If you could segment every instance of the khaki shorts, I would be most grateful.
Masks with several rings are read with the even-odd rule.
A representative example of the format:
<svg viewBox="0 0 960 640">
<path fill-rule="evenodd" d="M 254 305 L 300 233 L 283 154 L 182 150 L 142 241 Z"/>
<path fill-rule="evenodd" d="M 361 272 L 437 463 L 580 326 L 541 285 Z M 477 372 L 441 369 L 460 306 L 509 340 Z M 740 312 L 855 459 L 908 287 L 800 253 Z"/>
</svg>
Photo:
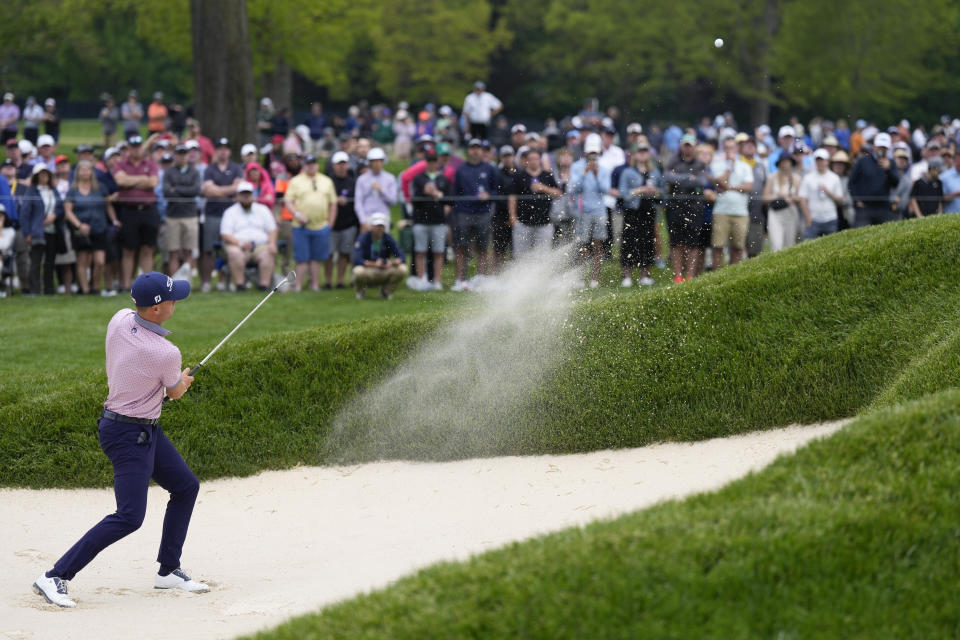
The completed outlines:
<svg viewBox="0 0 960 640">
<path fill-rule="evenodd" d="M 745 248 L 747 235 L 749 227 L 749 216 L 745 215 L 741 216 L 722 214 L 714 214 L 712 225 L 712 247 L 724 247 L 729 240 L 731 248 L 739 250 Z"/>
<path fill-rule="evenodd" d="M 197 217 L 179 218 L 173 218 L 169 217 L 165 220 L 166 232 L 166 244 L 167 251 L 187 250 L 192 252 L 199 249 L 199 238 L 198 221 Z"/>
</svg>

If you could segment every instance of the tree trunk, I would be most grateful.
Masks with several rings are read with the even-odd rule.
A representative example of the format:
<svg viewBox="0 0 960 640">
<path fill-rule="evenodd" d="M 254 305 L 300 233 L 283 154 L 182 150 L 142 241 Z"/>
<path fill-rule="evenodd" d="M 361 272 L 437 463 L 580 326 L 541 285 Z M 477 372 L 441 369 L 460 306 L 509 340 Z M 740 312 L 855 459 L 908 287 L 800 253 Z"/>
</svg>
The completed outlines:
<svg viewBox="0 0 960 640">
<path fill-rule="evenodd" d="M 782 15 L 781 0 L 767 0 L 759 17 L 759 25 L 758 48 L 756 57 L 757 65 L 757 71 L 754 83 L 760 95 L 751 101 L 751 123 L 754 128 L 762 124 L 770 124 L 771 105 L 769 96 L 771 87 L 770 68 L 773 42 L 779 30 Z"/>
<path fill-rule="evenodd" d="M 270 97 L 277 109 L 286 108 L 292 113 L 293 109 L 292 100 L 292 68 L 286 63 L 278 60 L 271 70 L 264 73 L 259 77 L 259 86 L 264 97 Z"/>
<path fill-rule="evenodd" d="M 195 112 L 205 135 L 211 138 L 226 137 L 230 139 L 234 155 L 238 157 L 240 145 L 245 141 L 256 140 L 256 116 L 251 53 L 245 0 L 190 0 L 192 29 Z"/>
</svg>

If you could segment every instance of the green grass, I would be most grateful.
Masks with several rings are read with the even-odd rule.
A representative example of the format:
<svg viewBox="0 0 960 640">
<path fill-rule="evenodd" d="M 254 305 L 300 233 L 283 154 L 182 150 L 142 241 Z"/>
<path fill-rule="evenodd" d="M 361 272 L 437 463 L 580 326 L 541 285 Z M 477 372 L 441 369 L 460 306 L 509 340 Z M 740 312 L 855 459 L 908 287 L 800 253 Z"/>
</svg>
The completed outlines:
<svg viewBox="0 0 960 640">
<path fill-rule="evenodd" d="M 659 506 L 611 521 L 571 529 L 482 555 L 465 562 L 436 565 L 383 589 L 296 619 L 255 637 L 261 640 L 352 638 L 946 638 L 960 635 L 956 582 L 960 566 L 960 501 L 954 488 L 960 469 L 960 391 L 952 390 L 866 415 L 829 439 L 817 442 L 718 492 Z"/>
<path fill-rule="evenodd" d="M 488 437 L 465 439 L 443 455 L 454 458 L 509 454 L 558 453 L 642 445 L 665 440 L 696 440 L 782 425 L 851 416 L 877 400 L 893 383 L 924 374 L 922 357 L 945 331 L 955 330 L 960 295 L 960 218 L 945 217 L 840 234 L 675 287 L 584 297 L 566 334 L 557 337 L 557 348 L 566 350 L 565 363 L 528 398 L 520 420 L 484 419 Z M 225 348 L 187 396 L 166 409 L 164 421 L 200 478 L 252 473 L 260 469 L 382 458 L 434 459 L 439 457 L 432 443 L 444 438 L 431 424 L 412 430 L 395 424 L 349 424 L 331 436 L 330 425 L 339 408 L 405 358 L 411 347 L 442 323 L 444 314 L 397 315 L 276 335 L 277 327 L 301 329 L 312 311 L 296 296 L 278 299 L 270 313 L 249 323 L 271 337 L 241 341 Z M 115 307 L 108 305 L 82 323 L 89 365 L 58 375 L 52 366 L 42 374 L 14 372 L 6 381 L 0 408 L 0 449 L 11 463 L 0 468 L 0 485 L 95 486 L 109 483 L 109 467 L 98 448 L 92 425 L 106 391 L 99 354 L 103 324 Z M 232 299 L 223 295 L 186 301 L 171 325 L 189 363 L 198 360 L 244 313 L 216 303 Z M 71 328 L 60 317 L 58 325 L 36 332 L 51 336 L 48 348 L 62 345 Z M 922 388 L 926 391 L 950 386 L 947 375 Z M 208 305 L 208 309 L 190 316 L 190 305 Z M 424 297 L 406 293 L 415 309 Z M 22 356 L 45 349 L 29 344 Z M 477 422 L 476 416 L 464 416 L 465 425 Z M 12 327 L 32 322 L 24 315 Z"/>
</svg>

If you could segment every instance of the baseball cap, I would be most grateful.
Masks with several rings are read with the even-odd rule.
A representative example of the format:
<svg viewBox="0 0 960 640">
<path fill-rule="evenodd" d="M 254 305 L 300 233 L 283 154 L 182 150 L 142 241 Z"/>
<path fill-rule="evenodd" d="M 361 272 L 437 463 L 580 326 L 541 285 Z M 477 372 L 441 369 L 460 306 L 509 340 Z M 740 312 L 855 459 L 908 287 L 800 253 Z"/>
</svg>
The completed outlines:
<svg viewBox="0 0 960 640">
<path fill-rule="evenodd" d="M 492 148 L 492 144 L 486 139 L 481 140 L 481 145 L 483 149 L 490 149 Z"/>
<path fill-rule="evenodd" d="M 48 134 L 43 134 L 38 138 L 37 143 L 37 147 L 50 146 L 54 146 L 55 142 L 52 136 Z"/>
<path fill-rule="evenodd" d="M 748 133 L 742 132 L 738 132 L 734 137 L 735 142 L 740 143 L 746 142 L 751 139 Z"/>
<path fill-rule="evenodd" d="M 936 149 L 938 150 L 942 148 L 939 142 L 935 140 L 931 140 L 931 141 L 927 143 L 926 148 L 931 150 Z"/>
<path fill-rule="evenodd" d="M 75 153 L 79 154 L 93 151 L 92 145 L 81 143 L 75 149 Z"/>
<path fill-rule="evenodd" d="M 891 145 L 891 139 L 888 133 L 881 132 L 876 134 L 873 143 L 874 147 L 880 147 L 889 149 Z"/>
<path fill-rule="evenodd" d="M 174 147 L 174 151 L 176 154 L 180 154 L 185 153 L 189 150 L 186 144 L 179 144 Z"/>
<path fill-rule="evenodd" d="M 500 147 L 499 152 L 499 156 L 510 155 L 514 155 L 514 148 L 510 145 L 504 145 Z"/>
<path fill-rule="evenodd" d="M 928 168 L 933 170 L 942 171 L 943 167 L 944 167 L 944 163 L 942 159 L 938 157 L 933 157 L 928 162 Z"/>
<path fill-rule="evenodd" d="M 45 163 L 41 162 L 37 162 L 32 168 L 31 175 L 34 176 L 44 171 L 46 171 L 52 175 L 52 173 Z"/>
<path fill-rule="evenodd" d="M 580 132 L 576 129 L 570 129 L 566 134 L 566 138 L 571 138 L 579 136 Z"/>
<path fill-rule="evenodd" d="M 521 123 L 517 123 L 511 127 L 511 133 L 516 133 L 520 132 L 527 133 L 527 127 Z"/>
<path fill-rule="evenodd" d="M 165 149 L 169 147 L 169 141 L 165 139 L 161 138 L 154 142 L 151 149 Z"/>
<path fill-rule="evenodd" d="M 271 141 L 274 143 L 282 143 L 284 139 L 284 138 L 281 134 L 276 134 L 272 136 Z"/>
<path fill-rule="evenodd" d="M 241 151 L 241 156 L 245 156 L 252 153 L 255 154 L 257 153 L 257 147 L 253 144 L 247 143 L 242 146 Z"/>
<path fill-rule="evenodd" d="M 192 149 L 200 150 L 200 145 L 198 141 L 194 139 L 185 141 L 184 145 L 188 151 Z"/>
<path fill-rule="evenodd" d="M 18 147 L 18 141 L 14 138 L 10 138 L 6 143 L 6 147 L 9 148 Z"/>
<path fill-rule="evenodd" d="M 833 135 L 829 135 L 824 138 L 823 143 L 824 146 L 839 146 L 839 142 L 837 138 Z"/>
<path fill-rule="evenodd" d="M 59 165 L 60 164 L 64 162 L 70 163 L 69 162 L 69 157 L 63 154 L 60 154 L 55 157 L 55 164 Z"/>
<path fill-rule="evenodd" d="M 532 141 L 539 141 L 541 138 L 540 134 L 536 132 L 528 132 L 525 137 L 525 141 L 529 142 Z"/>
<path fill-rule="evenodd" d="M 629 124 L 626 129 L 627 134 L 636 133 L 638 134 L 643 132 L 642 126 L 638 123 L 634 122 Z"/>
<path fill-rule="evenodd" d="M 133 135 L 126 139 L 127 145 L 134 146 L 138 146 L 142 144 L 143 140 L 141 136 L 137 135 Z"/>
<path fill-rule="evenodd" d="M 18 146 L 21 152 L 21 154 L 26 155 L 33 153 L 36 149 L 30 141 L 26 139 L 23 139 L 18 142 Z"/>
<path fill-rule="evenodd" d="M 174 161 L 174 157 L 171 153 L 167 152 L 162 155 L 160 159 L 161 164 L 162 163 L 171 163 Z"/>
<path fill-rule="evenodd" d="M 480 139 L 476 138 L 471 138 L 473 139 L 470 139 L 467 146 L 470 147 L 482 147 L 482 142 Z"/>
<path fill-rule="evenodd" d="M 910 158 L 910 154 L 907 150 L 903 149 L 896 149 L 894 152 L 894 158 L 899 157 Z"/>
<path fill-rule="evenodd" d="M 103 158 L 104 162 L 108 160 L 119 153 L 115 147 L 109 147 L 104 151 Z"/>
<path fill-rule="evenodd" d="M 641 141 L 637 142 L 633 147 L 634 151 L 638 151 L 645 150 L 649 151 L 650 147 L 647 142 L 641 140 Z"/>
<path fill-rule="evenodd" d="M 820 159 L 829 161 L 830 157 L 829 153 L 826 149 L 820 148 L 815 151 L 813 155 L 814 158 L 819 160 Z"/>
<path fill-rule="evenodd" d="M 595 133 L 591 133 L 586 138 L 583 149 L 585 154 L 596 153 L 602 153 L 602 141 L 599 135 Z"/>
<path fill-rule="evenodd" d="M 44 104 L 47 106 L 55 106 L 56 102 L 54 98 L 50 97 L 49 97 L 45 100 Z"/>
<path fill-rule="evenodd" d="M 387 228 L 390 226 L 390 221 L 389 217 L 386 213 L 380 212 L 375 212 L 370 217 L 370 222 L 371 226 L 381 225 Z"/>
<path fill-rule="evenodd" d="M 778 138 L 787 137 L 787 136 L 792 137 L 796 137 L 796 133 L 793 127 L 789 125 L 784 125 L 779 129 L 778 134 Z"/>
<path fill-rule="evenodd" d="M 343 151 L 337 151 L 332 155 L 331 162 L 333 164 L 345 163 L 349 162 L 349 157 L 347 153 Z"/>
<path fill-rule="evenodd" d="M 522 158 L 526 156 L 530 149 L 527 145 L 521 145 L 516 151 L 516 156 Z"/>
<path fill-rule="evenodd" d="M 237 193 L 245 192 L 252 193 L 254 192 L 254 185 L 250 182 L 245 180 L 239 182 L 237 188 Z"/>
<path fill-rule="evenodd" d="M 475 89 L 479 89 L 483 90 L 487 87 L 483 81 L 478 80 L 473 85 Z"/>
<path fill-rule="evenodd" d="M 6 92 L 3 97 L 4 101 L 12 101 L 14 98 L 14 94 L 11 92 Z"/>
<path fill-rule="evenodd" d="M 436 149 L 438 155 L 450 155 L 450 145 L 445 142 L 441 142 L 437 144 Z"/>
<path fill-rule="evenodd" d="M 221 137 L 216 140 L 215 147 L 218 148 L 225 147 L 229 147 L 230 145 L 229 139 L 225 137 Z"/>
<path fill-rule="evenodd" d="M 855 123 L 855 128 L 859 129 L 863 129 L 867 126 L 867 122 L 863 119 L 857 119 Z"/>
<path fill-rule="evenodd" d="M 317 163 L 318 159 L 316 155 L 314 154 L 308 154 L 303 158 L 303 162 L 306 166 L 306 164 Z"/>
<path fill-rule="evenodd" d="M 416 138 L 416 144 L 431 143 L 434 141 L 433 136 L 427 134 L 423 134 Z"/>
<path fill-rule="evenodd" d="M 190 294 L 190 283 L 186 280 L 175 280 L 164 274 L 154 271 L 138 276 L 131 287 L 131 297 L 137 307 L 149 307 L 167 301 L 183 300 Z"/>
<path fill-rule="evenodd" d="M 13 159 L 9 158 L 5 158 L 0 165 L 0 167 L 9 166 L 15 166 Z"/>
<path fill-rule="evenodd" d="M 692 134 L 684 134 L 681 138 L 681 144 L 696 145 L 697 141 L 696 137 Z"/>
<path fill-rule="evenodd" d="M 383 149 L 379 147 L 372 147 L 368 152 L 366 157 L 367 161 L 381 160 L 381 161 L 386 159 L 385 153 Z"/>
</svg>

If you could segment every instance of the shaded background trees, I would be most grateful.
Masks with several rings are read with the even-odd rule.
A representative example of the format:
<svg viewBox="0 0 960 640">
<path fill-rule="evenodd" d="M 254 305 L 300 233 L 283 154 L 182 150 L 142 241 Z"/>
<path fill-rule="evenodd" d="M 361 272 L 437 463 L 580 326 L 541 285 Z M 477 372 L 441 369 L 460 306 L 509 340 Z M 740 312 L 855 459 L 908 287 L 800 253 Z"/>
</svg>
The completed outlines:
<svg viewBox="0 0 960 640">
<path fill-rule="evenodd" d="M 245 7 L 253 96 L 270 95 L 277 105 L 304 108 L 309 100 L 320 99 L 339 107 L 364 98 L 372 100 L 449 103 L 458 108 L 472 81 L 481 77 L 506 104 L 508 115 L 515 118 L 569 114 L 594 95 L 604 104 L 618 104 L 631 118 L 684 120 L 731 109 L 741 123 L 776 120 L 793 114 L 888 120 L 905 116 L 930 122 L 960 103 L 960 27 L 960 0 L 803 0 L 673 0 L 666 2 L 627 0 L 402 0 L 391 2 L 333 0 L 310 4 L 300 0 L 231 0 Z M 7 17 L 0 25 L 0 86 L 23 96 L 35 94 L 78 102 L 95 102 L 103 90 L 121 93 L 134 86 L 147 93 L 160 89 L 187 103 L 197 99 L 193 69 L 195 45 L 191 38 L 191 0 L 7 0 Z M 725 38 L 724 48 L 713 47 L 715 37 Z M 257 102 L 244 91 L 242 101 Z"/>
</svg>

